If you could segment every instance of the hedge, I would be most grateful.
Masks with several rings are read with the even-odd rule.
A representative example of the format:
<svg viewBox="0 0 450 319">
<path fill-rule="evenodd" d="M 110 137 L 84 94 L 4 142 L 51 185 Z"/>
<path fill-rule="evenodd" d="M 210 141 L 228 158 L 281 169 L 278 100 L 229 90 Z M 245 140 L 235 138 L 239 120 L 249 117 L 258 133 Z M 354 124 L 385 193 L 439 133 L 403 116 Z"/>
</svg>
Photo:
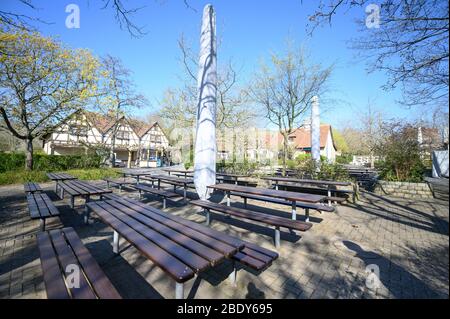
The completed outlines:
<svg viewBox="0 0 450 319">
<path fill-rule="evenodd" d="M 92 154 L 86 155 L 56 155 L 34 154 L 34 169 L 42 171 L 54 171 L 74 169 L 100 168 L 102 161 L 101 156 Z M 25 166 L 25 159 L 26 157 L 24 153 L 6 153 L 0 152 L 0 172 L 14 171 L 23 169 Z"/>
</svg>

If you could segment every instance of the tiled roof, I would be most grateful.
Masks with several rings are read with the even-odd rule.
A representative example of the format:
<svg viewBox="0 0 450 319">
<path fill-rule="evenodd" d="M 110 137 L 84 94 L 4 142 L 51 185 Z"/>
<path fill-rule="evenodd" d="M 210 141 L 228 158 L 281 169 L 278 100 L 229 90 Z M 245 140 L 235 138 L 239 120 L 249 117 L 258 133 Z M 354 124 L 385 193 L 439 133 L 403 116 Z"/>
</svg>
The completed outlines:
<svg viewBox="0 0 450 319">
<path fill-rule="evenodd" d="M 310 126 L 306 126 L 308 127 L 299 128 L 289 135 L 290 141 L 294 144 L 295 148 L 300 149 L 311 148 L 311 133 Z M 320 147 L 323 148 L 326 146 L 327 140 L 328 135 L 331 130 L 331 126 L 328 124 L 321 124 L 320 129 Z"/>
<path fill-rule="evenodd" d="M 84 111 L 85 114 L 89 122 L 95 127 L 103 134 L 107 132 L 108 130 L 112 128 L 115 122 L 115 118 L 111 116 L 101 114 L 93 112 Z M 119 120 L 120 121 L 126 120 L 138 137 L 141 137 L 147 133 L 153 126 L 157 124 L 156 122 L 152 124 L 138 120 L 134 119 L 126 118 L 122 116 Z"/>
</svg>

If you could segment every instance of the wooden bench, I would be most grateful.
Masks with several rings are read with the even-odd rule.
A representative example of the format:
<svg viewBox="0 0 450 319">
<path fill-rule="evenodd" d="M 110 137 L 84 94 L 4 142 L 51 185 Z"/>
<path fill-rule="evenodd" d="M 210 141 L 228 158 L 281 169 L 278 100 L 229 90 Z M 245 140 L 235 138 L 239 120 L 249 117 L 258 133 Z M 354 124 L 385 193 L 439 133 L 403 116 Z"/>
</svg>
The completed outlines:
<svg viewBox="0 0 450 319">
<path fill-rule="evenodd" d="M 280 246 L 280 227 L 283 227 L 300 231 L 308 231 L 312 226 L 312 224 L 308 222 L 299 221 L 271 215 L 246 209 L 239 208 L 211 202 L 206 200 L 195 200 L 190 202 L 191 204 L 204 208 L 206 215 L 206 225 L 210 225 L 211 219 L 210 212 L 211 210 L 233 216 L 255 221 L 273 226 L 275 231 L 274 236 L 275 247 L 278 249 Z"/>
<path fill-rule="evenodd" d="M 87 203 L 89 201 L 91 196 L 95 196 L 96 195 L 100 196 L 106 193 L 111 193 L 112 191 L 95 186 L 86 182 L 75 180 L 68 181 L 61 181 L 57 183 L 61 192 L 60 198 L 64 198 L 65 193 L 69 194 L 71 198 L 71 208 L 74 208 L 74 201 L 75 197 L 84 197 Z"/>
<path fill-rule="evenodd" d="M 353 190 L 335 189 L 331 189 L 329 190 L 324 188 L 303 186 L 286 183 L 278 183 L 278 187 L 283 187 L 287 189 L 294 189 L 310 191 L 317 193 L 321 193 L 327 194 L 328 191 L 337 195 L 337 194 L 341 194 L 348 195 L 352 196 L 352 201 L 355 202 L 356 198 L 356 192 Z M 327 195 L 326 200 L 332 201 L 336 203 L 341 203 L 347 200 L 347 197 L 332 196 L 328 196 Z"/>
<path fill-rule="evenodd" d="M 48 299 L 120 299 L 121 297 L 82 242 L 72 227 L 48 231 L 37 233 L 37 241 L 40 253 L 41 266 Z"/>
<path fill-rule="evenodd" d="M 289 206 L 291 207 L 292 203 L 288 201 L 271 197 L 256 195 L 244 193 L 236 192 L 231 192 L 230 195 L 240 197 L 244 199 L 244 205 L 247 209 L 247 199 L 251 199 L 253 200 L 260 201 L 269 202 L 277 204 Z M 335 208 L 326 205 L 302 202 L 296 202 L 296 206 L 304 209 L 305 211 L 306 221 L 309 221 L 309 211 L 310 209 L 318 211 L 321 213 L 322 211 L 331 212 L 335 211 Z"/>
<path fill-rule="evenodd" d="M 29 212 L 32 219 L 40 219 L 40 227 L 43 232 L 45 229 L 46 218 L 55 217 L 60 215 L 60 213 L 47 194 L 38 192 L 32 193 L 26 193 L 27 199 Z"/>
<path fill-rule="evenodd" d="M 184 294 L 184 283 L 192 278 L 197 274 L 220 263 L 226 258 L 246 264 L 257 269 L 263 269 L 269 265 L 279 256 L 275 253 L 255 245 L 247 244 L 241 240 L 180 217 L 167 214 L 162 211 L 133 199 L 112 194 L 107 194 L 104 198 L 114 198 L 114 200 L 99 201 L 87 203 L 87 207 L 114 230 L 113 251 L 119 253 L 119 241 L 120 235 L 176 281 L 175 294 L 176 298 L 182 298 Z M 234 266 L 229 280 L 236 281 L 236 270 Z"/>
<path fill-rule="evenodd" d="M 180 197 L 182 196 L 176 193 L 167 191 L 168 190 L 154 188 L 153 186 L 146 184 L 141 184 L 143 183 L 132 186 L 139 191 L 139 199 L 143 198 L 142 197 L 142 192 L 149 193 L 155 195 L 162 198 L 163 202 L 163 209 L 167 208 L 166 207 L 166 202 L 167 198 L 171 198 Z"/>
<path fill-rule="evenodd" d="M 24 184 L 24 189 L 25 193 L 29 193 L 42 192 L 43 190 L 38 183 L 28 182 Z"/>
<path fill-rule="evenodd" d="M 116 179 L 105 178 L 102 180 L 106 181 L 107 185 L 107 189 L 110 189 L 110 185 L 113 185 L 118 187 L 119 189 L 119 193 L 120 191 L 121 193 L 123 185 L 128 186 L 136 184 L 136 181 L 134 180 Z"/>
</svg>

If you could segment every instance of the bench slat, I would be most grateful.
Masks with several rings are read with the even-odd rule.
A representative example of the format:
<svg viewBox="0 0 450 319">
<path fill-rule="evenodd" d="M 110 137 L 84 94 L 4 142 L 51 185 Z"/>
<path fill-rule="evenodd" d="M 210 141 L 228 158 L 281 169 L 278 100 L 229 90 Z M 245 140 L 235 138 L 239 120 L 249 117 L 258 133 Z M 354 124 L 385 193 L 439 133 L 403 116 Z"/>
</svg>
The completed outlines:
<svg viewBox="0 0 450 319">
<path fill-rule="evenodd" d="M 109 194 L 104 196 L 105 197 L 119 200 L 142 207 L 146 210 L 162 216 L 177 223 L 185 226 L 192 229 L 209 237 L 223 242 L 233 247 L 239 247 L 241 250 L 244 246 L 244 242 L 241 240 L 230 236 L 226 234 L 198 224 L 194 222 L 164 213 L 150 206 L 135 200 L 127 197 L 121 197 L 117 195 L 113 194 Z M 211 239 L 208 240 L 211 241 Z"/>
<path fill-rule="evenodd" d="M 231 192 L 230 195 L 232 195 L 250 199 L 260 201 L 264 201 L 279 204 L 281 205 L 292 206 L 291 202 L 285 200 L 262 196 L 236 192 Z M 304 208 L 314 209 L 320 211 L 334 212 L 334 208 L 332 207 L 320 204 L 309 203 L 303 202 L 298 202 L 297 200 L 296 205 L 297 207 Z"/>
<path fill-rule="evenodd" d="M 99 298 L 110 299 L 120 299 L 121 297 L 115 288 L 107 278 L 102 270 L 98 264 L 89 252 L 87 248 L 83 244 L 78 236 L 72 228 L 63 228 L 63 231 L 67 240 L 72 248 L 88 279 L 96 293 Z"/>
<path fill-rule="evenodd" d="M 65 239 L 60 229 L 55 230 L 51 230 L 49 233 L 51 238 L 61 266 L 65 273 L 68 265 L 78 265 L 78 262 L 73 252 L 70 248 L 66 243 Z M 69 288 L 72 296 L 76 299 L 96 299 L 96 297 L 88 283 L 85 277 L 80 273 L 79 279 L 80 288 Z"/>
<path fill-rule="evenodd" d="M 153 230 L 127 215 L 117 209 L 108 202 L 99 202 L 98 205 L 106 210 L 127 225 L 157 245 L 171 255 L 174 256 L 193 269 L 197 272 L 204 270 L 209 267 L 209 262 L 191 251 L 181 246 L 172 240 Z"/>
<path fill-rule="evenodd" d="M 28 206 L 31 218 L 34 219 L 41 218 L 38 207 L 34 196 L 30 192 L 28 195 L 27 193 L 27 198 Z"/>
<path fill-rule="evenodd" d="M 249 242 L 245 242 L 245 247 L 270 257 L 273 260 L 277 259 L 279 255 L 278 254 L 278 253 L 273 251 L 257 245 Z"/>
<path fill-rule="evenodd" d="M 264 269 L 266 266 L 267 265 L 263 262 L 259 260 L 245 254 L 241 252 L 238 252 L 233 256 L 233 260 L 234 259 L 245 265 L 249 266 L 259 271 L 260 270 Z"/>
<path fill-rule="evenodd" d="M 167 198 L 180 197 L 180 195 L 176 193 L 170 192 L 166 190 L 153 188 L 150 186 L 149 186 L 142 184 L 136 184 L 138 185 L 133 185 L 132 187 L 138 190 L 139 190 L 153 194 L 165 197 Z"/>
<path fill-rule="evenodd" d="M 220 204 L 213 203 L 208 201 L 196 200 L 191 202 L 191 204 L 216 211 L 256 221 L 268 224 L 274 226 L 290 228 L 295 229 L 301 231 L 305 231 L 309 230 L 312 226 L 312 224 L 306 222 L 294 220 L 290 220 L 286 218 L 268 215 L 263 213 L 257 212 L 235 207 L 231 207 Z"/>
<path fill-rule="evenodd" d="M 218 253 L 214 250 L 187 236 L 177 229 L 173 229 L 168 227 L 163 224 L 163 218 L 153 215 L 153 219 L 140 213 L 141 209 L 137 211 L 131 209 L 116 201 L 108 201 L 109 204 L 139 221 L 149 227 L 169 238 L 198 255 L 206 259 L 214 265 L 223 260 L 224 256 Z"/>
<path fill-rule="evenodd" d="M 237 249 L 229 244 L 222 241 L 218 241 L 216 237 L 207 235 L 198 231 L 195 231 L 191 228 L 183 224 L 171 219 L 166 216 L 158 214 L 152 210 L 127 202 L 120 201 L 125 205 L 131 207 L 140 207 L 137 209 L 141 209 L 141 213 L 144 215 L 154 219 L 163 224 L 173 229 L 178 230 L 185 235 L 191 238 L 195 238 L 195 240 L 215 250 L 220 252 L 226 256 L 230 256 L 235 253 Z"/>
<path fill-rule="evenodd" d="M 70 297 L 65 284 L 63 277 L 61 276 L 61 272 L 55 252 L 53 248 L 51 240 L 47 232 L 41 232 L 37 234 L 37 240 L 40 253 L 40 257 L 44 280 L 46 288 L 47 296 L 50 299 L 69 299 Z"/>
<path fill-rule="evenodd" d="M 124 223 L 109 213 L 95 202 L 90 202 L 86 204 L 106 223 L 115 230 L 129 242 L 157 265 L 170 275 L 176 282 L 184 282 L 190 279 L 194 276 L 194 271 L 180 261 L 150 241 L 144 236 L 133 230 Z"/>
</svg>

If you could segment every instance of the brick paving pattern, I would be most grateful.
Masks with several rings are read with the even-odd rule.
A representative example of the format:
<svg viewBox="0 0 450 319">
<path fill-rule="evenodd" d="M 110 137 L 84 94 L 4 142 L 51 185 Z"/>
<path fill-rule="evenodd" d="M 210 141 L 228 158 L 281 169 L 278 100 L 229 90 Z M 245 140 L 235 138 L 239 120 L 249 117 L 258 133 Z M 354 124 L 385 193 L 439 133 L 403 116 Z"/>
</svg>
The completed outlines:
<svg viewBox="0 0 450 319">
<path fill-rule="evenodd" d="M 239 269 L 237 287 L 233 287 L 226 279 L 231 270 L 231 263 L 225 262 L 201 275 L 186 285 L 186 295 L 190 298 L 436 298 L 448 298 L 449 294 L 449 219 L 448 202 L 436 200 L 409 200 L 364 193 L 356 204 L 340 205 L 335 213 L 311 213 L 311 221 L 315 224 L 309 232 L 299 234 L 284 232 L 281 243 L 280 256 L 268 269 L 260 273 L 247 269 Z M 47 228 L 72 226 L 123 297 L 128 298 L 174 298 L 174 282 L 162 271 L 125 242 L 121 243 L 122 254 L 115 256 L 112 251 L 112 231 L 94 217 L 90 225 L 84 225 L 82 218 L 83 206 L 70 209 L 68 199 L 59 200 L 53 190 L 54 183 L 41 184 L 60 210 L 61 217 L 49 221 Z M 39 231 L 39 221 L 32 221 L 29 217 L 22 185 L 0 187 L 0 298 L 46 298 L 35 234 Z M 270 249 L 274 249 L 272 228 L 220 215 L 214 215 L 211 227 Z M 202 210 L 180 201 L 174 203 L 169 201 L 167 213 L 176 214 L 197 222 L 204 222 Z M 259 206 L 264 212 L 290 217 L 289 210 L 275 205 L 249 201 L 248 208 Z M 370 265 L 377 265 L 380 275 L 380 285 L 376 288 L 369 288 L 366 283 L 367 273 L 365 268 Z M 163 204 L 156 198 L 147 197 L 146 202 L 161 209 Z M 213 199 L 220 202 L 224 197 L 217 193 Z M 233 205 L 242 206 L 241 201 L 234 197 Z M 136 192 L 125 192 L 121 194 L 136 197 Z"/>
</svg>

